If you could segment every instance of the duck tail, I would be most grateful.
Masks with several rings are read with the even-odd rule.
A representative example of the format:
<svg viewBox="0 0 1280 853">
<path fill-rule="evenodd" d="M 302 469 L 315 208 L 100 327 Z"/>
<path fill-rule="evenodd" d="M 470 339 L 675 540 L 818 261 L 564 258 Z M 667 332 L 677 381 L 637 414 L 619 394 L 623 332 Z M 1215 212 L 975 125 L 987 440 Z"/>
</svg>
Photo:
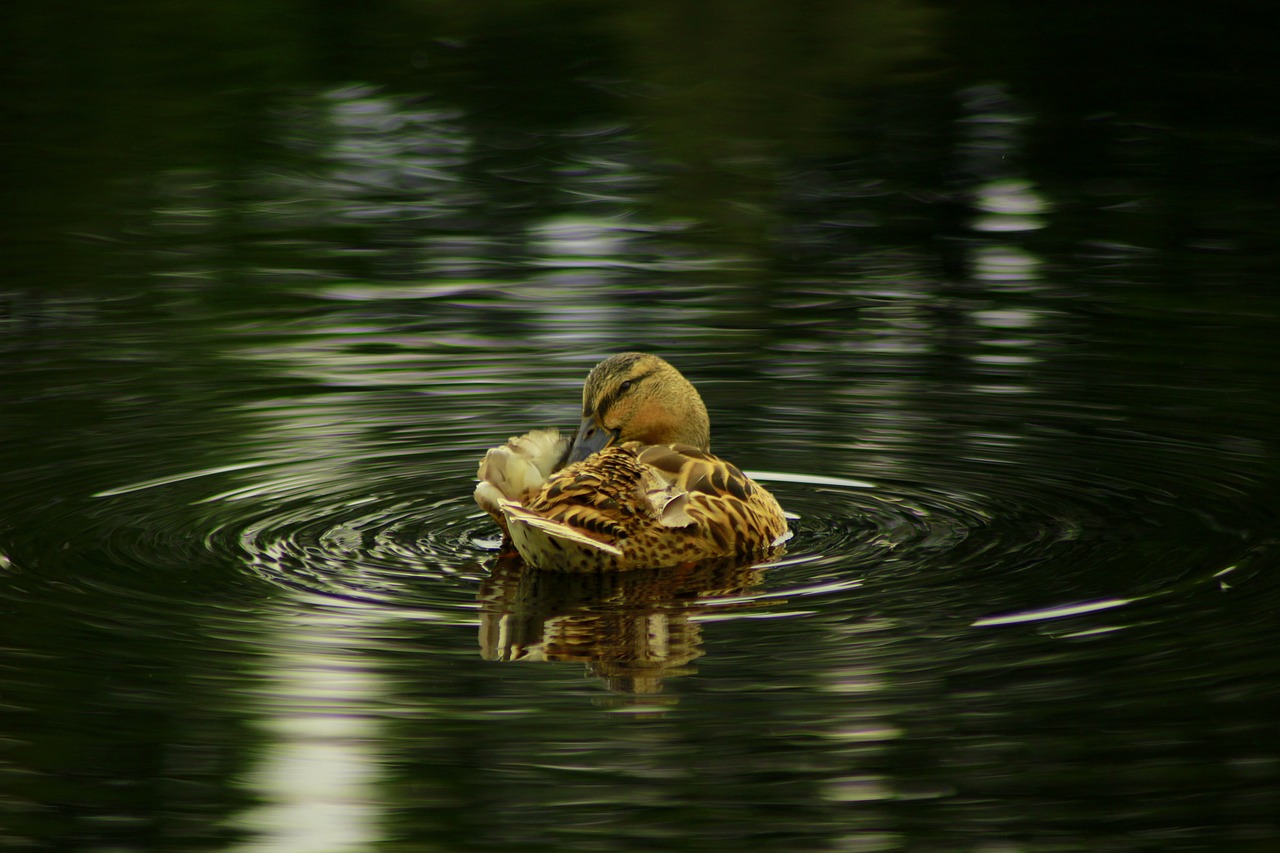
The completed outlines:
<svg viewBox="0 0 1280 853">
<path fill-rule="evenodd" d="M 540 489 L 551 472 L 558 468 L 568 451 L 569 440 L 554 430 L 546 429 L 511 438 L 505 445 L 489 450 L 479 465 L 477 476 L 479 480 L 475 490 L 475 499 L 478 505 L 501 523 L 503 519 L 501 503 L 505 501 L 523 502 Z"/>
</svg>

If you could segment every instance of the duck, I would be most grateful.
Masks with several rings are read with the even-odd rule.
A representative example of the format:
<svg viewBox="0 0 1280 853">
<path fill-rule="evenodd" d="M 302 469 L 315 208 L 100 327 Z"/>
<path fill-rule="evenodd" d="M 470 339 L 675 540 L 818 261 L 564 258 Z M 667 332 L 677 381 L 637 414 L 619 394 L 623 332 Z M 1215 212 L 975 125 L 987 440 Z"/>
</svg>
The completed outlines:
<svg viewBox="0 0 1280 853">
<path fill-rule="evenodd" d="M 671 364 L 654 354 L 626 351 L 603 360 L 591 370 L 583 385 L 581 422 L 572 439 L 553 429 L 535 430 L 488 451 L 478 467 L 475 501 L 504 531 L 504 541 L 534 568 L 575 572 L 604 572 L 701 564 L 714 559 L 763 559 L 778 553 L 789 534 L 785 513 L 772 495 L 733 464 L 710 453 L 710 423 L 706 406 L 694 386 Z"/>
</svg>

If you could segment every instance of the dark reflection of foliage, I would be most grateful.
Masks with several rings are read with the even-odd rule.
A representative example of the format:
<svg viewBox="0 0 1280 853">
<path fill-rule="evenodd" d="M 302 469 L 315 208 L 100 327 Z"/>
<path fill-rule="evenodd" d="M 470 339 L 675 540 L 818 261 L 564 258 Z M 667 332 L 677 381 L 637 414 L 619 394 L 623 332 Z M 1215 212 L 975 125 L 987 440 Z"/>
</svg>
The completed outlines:
<svg viewBox="0 0 1280 853">
<path fill-rule="evenodd" d="M 957 89 L 974 82 L 1000 80 L 1034 118 L 1025 159 L 1027 176 L 1065 200 L 1045 245 L 1097 239 L 1096 226 L 1074 223 L 1071 211 L 1107 207 L 1135 211 L 1110 217 L 1111 236 L 1147 246 L 1189 251 L 1188 286 L 1223 252 L 1266 250 L 1280 228 L 1270 202 L 1278 179 L 1262 137 L 1275 121 L 1252 105 L 1268 102 L 1276 84 L 1275 64 L 1256 12 L 1220 25 L 1215 13 L 1166 15 L 1153 4 L 1090 4 L 1091 14 L 1044 4 L 933 2 L 688 4 L 637 3 L 609 7 L 563 0 L 551 2 L 321 4 L 231 2 L 200 6 L 130 3 L 110 9 L 24 2 L 5 5 L 3 22 L 12 46 L 0 56 L 6 172 L 2 187 L 6 254 L 51 288 L 132 269 L 119 250 L 147 240 L 148 195 L 164 170 L 195 169 L 213 189 L 204 199 L 231 254 L 245 251 L 244 207 L 255 199 L 262 172 L 297 167 L 279 148 L 277 107 L 298 93 L 358 82 L 411 96 L 424 95 L 460 115 L 460 126 L 475 145 L 459 176 L 482 192 L 485 220 L 499 233 L 515 233 L 532 218 L 582 203 L 558 194 L 560 179 L 603 127 L 629 127 L 635 137 L 628 159 L 648 180 L 631 201 L 650 220 L 686 219 L 691 225 L 669 242 L 742 259 L 735 272 L 704 272 L 706 281 L 734 288 L 759 317 L 770 284 L 796 252 L 787 236 L 812 208 L 792 204 L 814 181 L 884 181 L 872 218 L 909 240 L 953 229 L 948 151 L 954 112 L 942 107 Z M 944 270 L 955 272 L 954 241 L 937 243 Z M 1120 172 L 1097 171 L 1098 162 L 1117 164 Z"/>
<path fill-rule="evenodd" d="M 221 671 L 217 660 L 243 651 L 208 637 L 205 607 L 153 585 L 146 595 L 168 597 L 162 613 L 146 612 L 137 601 L 96 610 L 73 584 L 92 570 L 81 551 L 68 556 L 63 566 L 44 561 L 17 570 L 72 577 L 71 583 L 41 581 L 38 600 L 16 602 L 12 594 L 6 595 L 4 636 L 7 649 L 39 649 L 46 653 L 8 655 L 5 667 L 5 750 L 0 771 L 5 780 L 5 841 L 13 849 L 100 849 L 109 847 L 200 850 L 223 849 L 242 834 L 222 822 L 226 815 L 248 807 L 248 799 L 225 781 L 246 772 L 255 738 L 236 717 L 214 709 L 225 704 L 227 690 L 246 690 L 249 678 L 225 671 L 217 688 L 198 674 Z"/>
<path fill-rule="evenodd" d="M 963 71 L 975 79 L 1003 79 L 1036 119 L 1028 138 L 1027 162 L 1032 175 L 1064 204 L 1056 234 L 1071 241 L 1111 239 L 1162 252 L 1171 262 L 1162 270 L 1161 283 L 1201 289 L 1225 259 L 1246 255 L 1259 268 L 1274 268 L 1280 215 L 1273 201 L 1280 189 L 1274 146 L 1266 141 L 1280 131 L 1280 112 L 1257 109 L 1280 95 L 1280 70 L 1271 36 L 1276 21 L 1274 9 L 1252 3 L 1180 8 L 1175 14 L 1155 0 L 1126 3 L 1090 2 L 1065 6 L 1014 2 L 955 2 L 948 51 Z M 1116 211 L 1105 219 L 1112 230 L 1102 238 L 1095 215 L 1101 210 Z"/>
<path fill-rule="evenodd" d="M 249 804 L 226 780 L 246 772 L 257 739 L 227 707 L 229 696 L 251 689 L 252 677 L 224 663 L 244 653 L 244 646 L 210 624 L 242 576 L 235 560 L 200 547 L 195 536 L 180 536 L 180 545 L 161 554 L 154 546 L 159 515 L 192 532 L 205 525 L 193 500 L 166 489 L 145 490 L 110 502 L 93 497 L 93 492 L 171 469 L 176 457 L 195 465 L 220 458 L 242 436 L 243 422 L 225 415 L 211 391 L 224 375 L 195 336 L 178 333 L 165 343 L 169 359 L 122 366 L 119 357 L 133 342 L 111 337 L 112 319 L 82 303 L 55 301 L 27 311 L 28 329 L 4 328 L 7 415 L 0 426 L 0 466 L 8 473 L 0 497 L 4 667 L 4 819 L 6 841 L 17 849 L 82 849 L 144 845 L 157 848 L 222 849 L 240 834 L 220 821 Z M 134 322 L 149 313 L 135 304 Z"/>
</svg>

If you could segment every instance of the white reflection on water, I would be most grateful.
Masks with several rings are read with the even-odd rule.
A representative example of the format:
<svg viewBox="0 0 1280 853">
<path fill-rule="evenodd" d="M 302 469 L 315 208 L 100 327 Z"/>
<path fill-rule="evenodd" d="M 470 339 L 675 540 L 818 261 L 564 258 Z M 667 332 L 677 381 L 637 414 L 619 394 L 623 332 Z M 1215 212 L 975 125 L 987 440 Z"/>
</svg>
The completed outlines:
<svg viewBox="0 0 1280 853">
<path fill-rule="evenodd" d="M 824 780 L 818 792 L 824 801 L 845 806 L 857 804 L 857 809 L 847 813 L 848 828 L 858 827 L 858 833 L 844 836 L 834 850 L 887 851 L 904 849 L 903 839 L 891 830 L 895 821 L 881 804 L 901 800 L 904 795 L 892 777 L 880 771 L 887 751 L 904 737 L 904 731 L 892 720 L 902 709 L 890 697 L 897 693 L 899 675 L 888 663 L 884 636 L 898 627 L 888 620 L 870 619 L 860 622 L 831 625 L 833 646 L 842 660 L 822 674 L 819 690 L 849 699 L 842 712 L 823 727 L 822 735 L 838 759 L 840 770 Z"/>
<path fill-rule="evenodd" d="M 961 93 L 965 114 L 961 122 L 967 139 L 962 144 L 963 167 L 975 182 L 971 190 L 974 206 L 981 212 L 969 224 L 975 232 L 1004 234 L 1039 230 L 1047 224 L 1042 216 L 1049 208 L 1048 202 L 1021 173 L 1018 162 L 1025 145 L 1023 128 L 1030 120 L 1000 84 L 972 86 Z"/>
<path fill-rule="evenodd" d="M 259 752 L 257 764 L 240 783 L 258 803 L 231 820 L 234 825 L 248 832 L 250 839 L 233 850 L 284 853 L 350 853 L 372 849 L 382 840 L 382 799 L 377 791 L 384 762 L 377 745 L 388 741 L 383 725 L 371 706 L 383 702 L 388 690 L 385 679 L 369 668 L 371 657 L 348 652 L 367 632 L 369 621 L 381 621 L 375 608 L 343 608 L 281 613 L 269 618 L 270 627 L 262 641 L 262 673 L 268 686 L 256 698 L 256 727 L 267 740 Z"/>
<path fill-rule="evenodd" d="M 982 286 L 988 298 L 967 311 L 971 322 L 979 331 L 979 346 L 965 356 L 982 380 L 971 383 L 970 391 L 987 396 L 1012 396 L 1036 393 L 1042 384 L 1035 371 L 1045 356 L 1046 311 L 1026 306 L 1026 302 L 1051 286 L 1042 280 L 1042 259 L 1017 242 L 1025 233 L 1045 228 L 1051 206 L 1024 174 L 1025 126 L 1030 120 L 1001 85 L 975 86 L 961 93 L 966 114 L 961 124 L 968 139 L 962 147 L 971 184 L 969 191 L 978 214 L 969 222 L 972 244 L 968 250 L 971 274 Z"/>
<path fill-rule="evenodd" d="M 995 180 L 979 186 L 975 203 L 984 214 L 975 218 L 970 226 L 976 231 L 994 233 L 1024 232 L 1043 228 L 1048 224 L 1040 215 L 1047 207 L 1047 203 L 1031 187 L 1027 182 L 1015 180 Z"/>
<path fill-rule="evenodd" d="M 987 245 L 974 248 L 969 254 L 973 277 L 996 288 L 1015 287 L 1034 281 L 1040 277 L 1038 271 L 1042 261 L 1024 248 L 1006 245 Z"/>
<path fill-rule="evenodd" d="M 532 247 L 547 265 L 558 266 L 572 260 L 593 260 L 601 264 L 616 262 L 631 254 L 624 232 L 618 229 L 618 223 L 597 217 L 575 216 L 554 216 L 531 228 Z"/>
<path fill-rule="evenodd" d="M 274 463 L 267 461 L 254 461 L 220 466 L 172 475 L 129 484 L 100 491 L 92 494 L 91 497 L 98 498 L 114 497 L 130 493 L 200 478 L 266 466 Z"/>
<path fill-rule="evenodd" d="M 1004 309 L 1002 310 L 981 310 L 972 312 L 971 316 L 978 325 L 995 329 L 1026 328 L 1036 325 L 1039 320 L 1040 312 L 1024 309 Z"/>
<path fill-rule="evenodd" d="M 799 483 L 809 485 L 826 485 L 857 489 L 875 489 L 876 485 L 870 482 L 848 478 L 836 477 L 808 474 L 797 474 L 773 471 L 762 471 L 753 469 L 746 472 L 750 477 L 758 481 Z"/>
<path fill-rule="evenodd" d="M 1011 179 L 989 182 L 981 189 L 977 203 L 979 208 L 990 213 L 1011 216 L 1032 216 L 1044 212 L 1048 206 L 1044 199 L 1034 190 L 1028 181 Z M 1002 230 L 1013 230 L 1006 228 Z"/>
<path fill-rule="evenodd" d="M 1139 598 L 1113 598 L 1051 607 L 978 619 L 971 624 L 975 627 L 988 627 L 1049 620 L 1079 615 L 1126 606 L 1140 600 Z"/>
</svg>

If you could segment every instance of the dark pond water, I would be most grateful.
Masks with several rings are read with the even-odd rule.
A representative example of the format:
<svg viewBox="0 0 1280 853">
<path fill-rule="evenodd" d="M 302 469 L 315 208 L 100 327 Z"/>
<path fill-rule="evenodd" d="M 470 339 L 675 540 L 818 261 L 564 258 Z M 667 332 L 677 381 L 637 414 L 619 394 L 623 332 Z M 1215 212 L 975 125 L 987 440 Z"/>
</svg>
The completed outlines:
<svg viewBox="0 0 1280 853">
<path fill-rule="evenodd" d="M 1280 850 L 1280 534 L 1276 426 L 1280 421 L 1280 182 L 1274 20 L 1145 4 L 859 3 L 687 7 L 679 4 L 405 3 L 313 10 L 248 0 L 203 8 L 132 4 L 130 15 L 21 2 L 5 9 L 4 102 L 0 319 L 0 843 L 12 850 L 456 851 L 541 850 L 1017 851 Z M 497 560 L 497 536 L 469 494 L 483 449 L 537 425 L 572 426 L 582 377 L 600 357 L 626 349 L 652 349 L 679 365 L 708 400 L 716 449 L 768 484 L 792 516 L 796 537 L 772 564 L 584 578 L 529 572 Z"/>
</svg>

